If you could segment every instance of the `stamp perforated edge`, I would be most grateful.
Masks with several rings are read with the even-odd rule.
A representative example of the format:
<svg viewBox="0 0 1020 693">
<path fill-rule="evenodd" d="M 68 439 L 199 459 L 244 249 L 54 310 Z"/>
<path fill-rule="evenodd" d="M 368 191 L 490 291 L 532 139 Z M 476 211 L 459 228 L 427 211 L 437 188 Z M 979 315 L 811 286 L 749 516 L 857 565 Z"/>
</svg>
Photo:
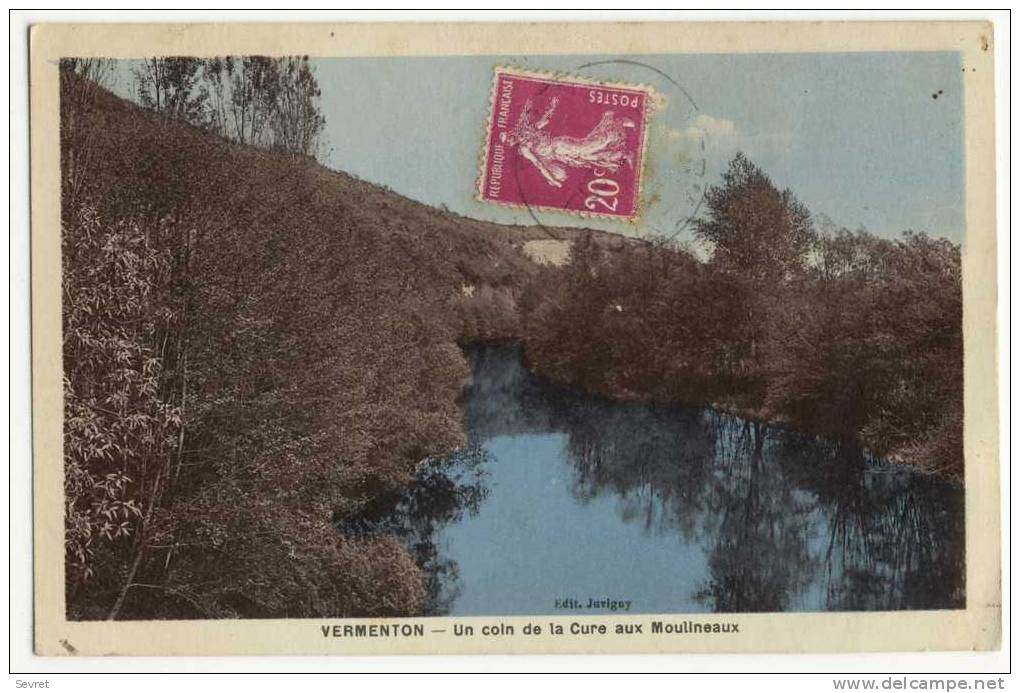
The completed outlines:
<svg viewBox="0 0 1020 693">
<path fill-rule="evenodd" d="M 559 213 L 582 218 L 604 219 L 633 225 L 640 221 L 643 186 L 647 163 L 648 126 L 652 114 L 665 106 L 665 97 L 650 84 L 607 81 L 575 75 L 566 71 L 545 71 L 505 65 L 494 65 L 486 115 L 484 138 L 480 152 L 475 190 L 475 199 L 482 203 L 517 209 L 526 209 Z M 484 186 L 492 131 L 493 111 L 497 94 L 500 74 L 505 74 L 552 83 L 567 83 L 587 85 L 611 89 L 620 89 L 643 92 L 646 96 L 641 116 L 642 120 L 641 139 L 638 145 L 640 160 L 632 205 L 634 212 L 630 215 L 616 215 L 550 206 L 489 199 L 484 197 Z"/>
</svg>

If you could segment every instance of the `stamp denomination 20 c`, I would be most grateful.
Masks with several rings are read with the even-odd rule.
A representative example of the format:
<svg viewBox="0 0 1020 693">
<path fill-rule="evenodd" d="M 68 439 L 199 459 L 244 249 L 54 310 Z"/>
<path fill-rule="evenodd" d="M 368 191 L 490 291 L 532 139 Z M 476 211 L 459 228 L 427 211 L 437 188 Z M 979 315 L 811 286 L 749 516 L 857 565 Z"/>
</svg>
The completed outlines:
<svg viewBox="0 0 1020 693">
<path fill-rule="evenodd" d="M 642 167 L 645 152 L 647 121 L 654 96 L 650 87 L 616 85 L 500 67 L 495 70 L 482 166 L 477 190 L 480 201 L 631 221 L 638 218 Z"/>
</svg>

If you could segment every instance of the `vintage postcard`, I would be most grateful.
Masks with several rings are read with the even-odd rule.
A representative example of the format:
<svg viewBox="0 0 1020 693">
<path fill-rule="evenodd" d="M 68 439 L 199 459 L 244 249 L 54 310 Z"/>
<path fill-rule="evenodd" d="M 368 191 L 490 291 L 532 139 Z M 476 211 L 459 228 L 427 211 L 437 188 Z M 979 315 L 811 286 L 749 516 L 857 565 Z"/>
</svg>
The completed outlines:
<svg viewBox="0 0 1020 693">
<path fill-rule="evenodd" d="M 995 649 L 1001 639 L 992 27 L 986 23 L 407 24 L 37 25 L 31 31 L 35 651 L 48 655 L 815 652 Z"/>
</svg>

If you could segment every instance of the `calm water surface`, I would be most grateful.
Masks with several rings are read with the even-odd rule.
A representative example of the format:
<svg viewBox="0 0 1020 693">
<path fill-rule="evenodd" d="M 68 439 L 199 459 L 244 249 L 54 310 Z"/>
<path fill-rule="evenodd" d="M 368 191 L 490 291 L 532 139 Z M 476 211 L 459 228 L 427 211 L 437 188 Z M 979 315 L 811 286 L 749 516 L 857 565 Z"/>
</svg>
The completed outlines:
<svg viewBox="0 0 1020 693">
<path fill-rule="evenodd" d="M 862 450 L 832 440 L 798 434 L 702 408 L 610 402 L 553 386 L 528 373 L 515 346 L 487 346 L 469 350 L 474 373 L 463 400 L 470 445 L 458 453 L 422 464 L 415 487 L 372 526 L 403 536 L 430 578 L 429 613 L 446 615 L 644 613 L 881 610 L 956 608 L 964 606 L 963 496 L 961 487 L 866 459 Z"/>
</svg>

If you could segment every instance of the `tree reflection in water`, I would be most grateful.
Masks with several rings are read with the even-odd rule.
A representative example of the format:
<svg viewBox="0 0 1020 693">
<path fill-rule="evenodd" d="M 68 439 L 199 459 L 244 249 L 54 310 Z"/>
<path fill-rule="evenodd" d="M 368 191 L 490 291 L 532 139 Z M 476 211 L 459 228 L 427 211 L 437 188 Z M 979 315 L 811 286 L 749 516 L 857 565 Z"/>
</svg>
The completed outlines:
<svg viewBox="0 0 1020 693">
<path fill-rule="evenodd" d="M 765 425 L 711 413 L 708 417 L 716 432 L 716 451 L 711 460 L 716 471 L 705 491 L 708 496 L 705 539 L 710 545 L 709 578 L 697 595 L 699 600 L 718 612 L 785 611 L 793 607 L 792 600 L 810 584 L 815 568 L 815 560 L 809 550 L 812 503 L 768 464 L 766 448 L 769 432 Z"/>
<path fill-rule="evenodd" d="M 429 459 L 421 465 L 416 476 L 416 483 L 405 497 L 397 511 L 397 516 L 407 518 L 408 522 L 402 526 L 410 539 L 410 546 L 417 561 L 424 569 L 428 579 L 426 611 L 430 613 L 446 613 L 461 591 L 457 563 L 443 558 L 435 543 L 437 526 L 458 522 L 467 514 L 475 514 L 488 492 L 483 463 L 488 458 L 482 447 L 470 446 L 440 460 Z"/>
<path fill-rule="evenodd" d="M 427 598 L 424 607 L 426 613 L 438 614 L 447 613 L 460 594 L 461 588 L 457 563 L 443 556 L 436 540 L 440 528 L 474 514 L 488 493 L 484 463 L 490 458 L 481 446 L 469 446 L 441 458 L 428 458 L 417 469 L 414 482 L 402 496 L 381 500 L 358 515 L 337 521 L 338 530 L 351 534 L 387 533 L 399 536 L 407 544 L 414 558 L 425 574 Z"/>
<path fill-rule="evenodd" d="M 858 447 L 828 439 L 796 433 L 707 409 L 604 401 L 550 386 L 528 374 L 516 348 L 488 346 L 471 352 L 475 374 L 465 394 L 465 417 L 473 447 L 422 467 L 416 487 L 402 500 L 393 529 L 404 534 L 432 583 L 430 613 L 448 613 L 459 592 L 457 563 L 442 557 L 435 539 L 438 530 L 478 511 L 485 498 L 486 441 L 494 437 L 556 432 L 567 437 L 561 459 L 548 462 L 571 466 L 570 496 L 580 505 L 611 498 L 620 523 L 638 524 L 646 535 L 673 536 L 702 550 L 707 568 L 699 584 L 690 585 L 693 602 L 716 612 L 769 612 L 823 607 L 828 610 L 887 610 L 957 608 L 964 606 L 963 493 L 960 487 L 872 460 Z"/>
</svg>

